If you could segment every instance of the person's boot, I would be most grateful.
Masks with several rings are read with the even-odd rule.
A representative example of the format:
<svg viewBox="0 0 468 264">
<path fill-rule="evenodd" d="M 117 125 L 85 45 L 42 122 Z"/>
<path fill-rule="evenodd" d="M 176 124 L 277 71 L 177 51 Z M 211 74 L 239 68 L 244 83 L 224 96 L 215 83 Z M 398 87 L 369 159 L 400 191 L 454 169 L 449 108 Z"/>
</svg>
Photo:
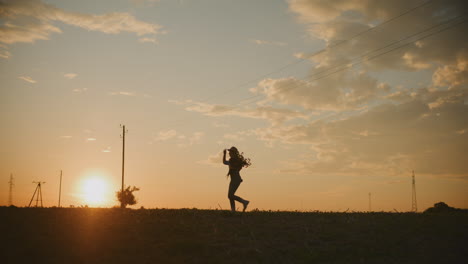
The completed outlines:
<svg viewBox="0 0 468 264">
<path fill-rule="evenodd" d="M 247 200 L 244 200 L 243 205 L 243 212 L 245 212 L 247 208 L 249 203 L 251 202 Z"/>
</svg>

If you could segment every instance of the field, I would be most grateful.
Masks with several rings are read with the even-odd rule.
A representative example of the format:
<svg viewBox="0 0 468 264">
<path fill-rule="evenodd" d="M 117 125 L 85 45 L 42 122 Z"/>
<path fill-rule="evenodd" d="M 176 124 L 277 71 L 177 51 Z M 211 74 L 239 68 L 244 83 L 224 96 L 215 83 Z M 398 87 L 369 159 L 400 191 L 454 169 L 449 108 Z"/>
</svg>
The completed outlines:
<svg viewBox="0 0 468 264">
<path fill-rule="evenodd" d="M 0 263 L 467 263 L 468 214 L 464 212 L 442 214 L 402 213 L 368 213 L 274 212 L 256 211 L 233 214 L 229 211 L 186 209 L 151 209 L 135 210 L 76 208 L 14 208 L 0 207 L 2 244 L 0 258 Z"/>
</svg>

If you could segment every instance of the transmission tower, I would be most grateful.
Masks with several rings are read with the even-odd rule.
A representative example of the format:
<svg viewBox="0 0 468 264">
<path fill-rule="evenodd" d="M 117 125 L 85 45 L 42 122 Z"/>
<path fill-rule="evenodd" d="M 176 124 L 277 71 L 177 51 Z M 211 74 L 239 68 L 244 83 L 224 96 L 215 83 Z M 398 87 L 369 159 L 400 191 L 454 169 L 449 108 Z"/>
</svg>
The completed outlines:
<svg viewBox="0 0 468 264">
<path fill-rule="evenodd" d="M 9 197 L 8 204 L 9 206 L 13 205 L 13 202 L 12 195 L 14 183 L 13 179 L 13 175 L 11 174 L 10 173 L 9 189 Z"/>
<path fill-rule="evenodd" d="M 417 207 L 416 190 L 415 178 L 414 169 L 412 172 L 412 210 L 410 211 L 415 212 L 417 212 Z"/>
<path fill-rule="evenodd" d="M 37 207 L 40 200 L 41 207 L 43 207 L 42 195 L 41 186 L 42 183 L 46 183 L 44 182 L 40 182 L 41 181 L 37 182 L 32 182 L 37 184 L 37 186 L 35 190 L 28 206 L 29 207 L 30 207 L 33 200 L 36 195 L 36 204 L 35 206 Z"/>
</svg>

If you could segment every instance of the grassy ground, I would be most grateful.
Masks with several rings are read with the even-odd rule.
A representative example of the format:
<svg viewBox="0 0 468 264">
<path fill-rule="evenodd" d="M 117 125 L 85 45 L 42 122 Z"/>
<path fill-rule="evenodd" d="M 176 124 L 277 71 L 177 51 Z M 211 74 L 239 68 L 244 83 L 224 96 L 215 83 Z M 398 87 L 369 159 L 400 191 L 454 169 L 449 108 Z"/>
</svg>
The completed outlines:
<svg viewBox="0 0 468 264">
<path fill-rule="evenodd" d="M 213 263 L 467 263 L 468 213 L 434 214 L 392 213 L 321 213 L 269 212 L 257 211 L 233 214 L 227 211 L 186 209 L 174 210 L 164 209 L 136 210 L 71 208 L 13 208 L 1 207 L 0 212 L 0 224 L 2 240 L 0 263 Z"/>
</svg>

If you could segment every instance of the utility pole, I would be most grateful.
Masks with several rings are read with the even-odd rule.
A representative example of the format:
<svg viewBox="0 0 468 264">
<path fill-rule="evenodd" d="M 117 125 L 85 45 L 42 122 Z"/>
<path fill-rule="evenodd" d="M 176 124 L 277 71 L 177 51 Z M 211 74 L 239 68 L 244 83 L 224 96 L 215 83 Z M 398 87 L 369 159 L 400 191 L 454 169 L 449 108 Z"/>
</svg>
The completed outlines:
<svg viewBox="0 0 468 264">
<path fill-rule="evenodd" d="M 32 197 L 28 206 L 29 207 L 30 207 L 32 202 L 34 198 L 35 195 L 36 197 L 36 208 L 38 205 L 40 199 L 41 207 L 43 207 L 42 197 L 41 184 L 46 182 L 42 182 L 38 181 L 40 182 L 32 182 L 34 183 L 38 184 L 37 185 Z M 36 194 L 37 192 L 37 196 Z"/>
<path fill-rule="evenodd" d="M 11 174 L 10 173 L 9 189 L 9 199 L 8 204 L 9 206 L 13 205 L 12 195 L 14 183 L 13 180 L 13 175 Z"/>
<path fill-rule="evenodd" d="M 59 195 L 58 206 L 60 209 L 61 205 L 61 193 L 62 177 L 62 169 L 60 172 L 60 180 L 59 191 Z"/>
<path fill-rule="evenodd" d="M 125 129 L 125 125 L 121 125 L 122 129 L 122 137 L 123 141 L 122 154 L 122 179 L 121 192 L 122 196 L 124 192 L 124 170 L 125 152 L 125 136 L 126 132 L 129 132 Z M 121 208 L 124 208 L 125 206 L 122 200 L 121 202 Z"/>
<path fill-rule="evenodd" d="M 417 206 L 416 193 L 416 189 L 415 178 L 414 169 L 412 172 L 412 210 L 410 211 L 415 212 L 417 212 Z"/>
<path fill-rule="evenodd" d="M 371 193 L 369 193 L 369 213 L 371 210 Z"/>
</svg>

